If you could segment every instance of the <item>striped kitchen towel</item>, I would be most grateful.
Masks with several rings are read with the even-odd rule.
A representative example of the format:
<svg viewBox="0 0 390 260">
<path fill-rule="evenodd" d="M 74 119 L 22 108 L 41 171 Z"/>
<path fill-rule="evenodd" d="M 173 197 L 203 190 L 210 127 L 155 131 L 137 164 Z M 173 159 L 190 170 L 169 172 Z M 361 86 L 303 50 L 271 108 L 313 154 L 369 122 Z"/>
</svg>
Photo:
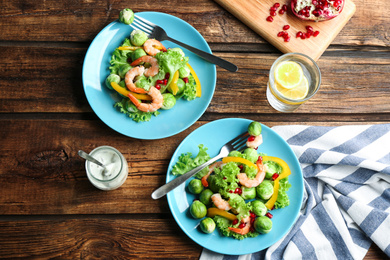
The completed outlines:
<svg viewBox="0 0 390 260">
<path fill-rule="evenodd" d="M 201 255 L 200 260 L 267 259 L 363 259 L 373 241 L 390 258 L 390 124 L 381 124 L 377 125 L 327 127 L 313 126 L 278 126 L 272 128 L 287 141 L 298 158 L 303 172 L 305 188 L 305 194 L 302 208 L 296 223 L 287 235 L 269 248 L 259 252 L 248 255 L 238 256 L 221 255 L 204 249 Z"/>
</svg>

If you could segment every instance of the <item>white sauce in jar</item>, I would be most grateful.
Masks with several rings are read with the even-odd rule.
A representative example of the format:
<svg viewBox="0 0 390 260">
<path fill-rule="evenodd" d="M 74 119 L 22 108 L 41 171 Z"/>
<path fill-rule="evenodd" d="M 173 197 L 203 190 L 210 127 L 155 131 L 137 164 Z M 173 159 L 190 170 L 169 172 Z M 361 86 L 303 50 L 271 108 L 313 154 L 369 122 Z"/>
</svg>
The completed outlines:
<svg viewBox="0 0 390 260">
<path fill-rule="evenodd" d="M 126 159 L 123 156 L 118 150 L 112 147 L 108 146 L 102 146 L 93 150 L 90 155 L 99 161 L 105 166 L 104 168 L 86 160 L 86 165 L 87 176 L 91 183 L 96 187 L 102 190 L 111 190 L 119 188 L 125 181 L 128 175 L 128 168 Z"/>
</svg>

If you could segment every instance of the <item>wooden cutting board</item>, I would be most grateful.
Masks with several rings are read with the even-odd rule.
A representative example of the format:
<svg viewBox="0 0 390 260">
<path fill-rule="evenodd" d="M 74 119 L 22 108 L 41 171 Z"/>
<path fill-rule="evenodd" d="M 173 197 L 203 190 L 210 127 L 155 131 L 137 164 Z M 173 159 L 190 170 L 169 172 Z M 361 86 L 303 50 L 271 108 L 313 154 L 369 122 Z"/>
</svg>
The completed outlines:
<svg viewBox="0 0 390 260">
<path fill-rule="evenodd" d="M 350 0 L 346 0 L 343 10 L 337 17 L 331 20 L 321 22 L 305 21 L 298 18 L 292 13 L 289 0 L 214 0 L 232 14 L 277 48 L 284 53 L 295 52 L 303 53 L 309 56 L 315 60 L 319 58 L 338 34 L 353 15 L 356 9 L 355 4 Z M 288 12 L 282 15 L 277 12 L 272 23 L 265 20 L 270 14 L 270 8 L 277 2 L 282 5 L 285 4 L 289 5 Z M 306 32 L 306 25 L 312 26 L 314 30 L 321 31 L 318 36 L 303 40 L 295 37 L 298 31 Z M 290 42 L 284 42 L 283 37 L 277 37 L 278 32 L 283 31 L 282 27 L 287 24 L 291 26 L 287 31 L 291 37 Z"/>
</svg>

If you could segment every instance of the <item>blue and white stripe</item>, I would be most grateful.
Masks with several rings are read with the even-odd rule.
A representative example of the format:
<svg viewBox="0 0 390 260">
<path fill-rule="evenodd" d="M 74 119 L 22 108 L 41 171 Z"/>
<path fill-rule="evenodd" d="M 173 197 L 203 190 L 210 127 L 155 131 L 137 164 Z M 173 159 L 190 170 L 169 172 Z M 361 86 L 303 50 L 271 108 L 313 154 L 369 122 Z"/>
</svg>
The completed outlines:
<svg viewBox="0 0 390 260">
<path fill-rule="evenodd" d="M 289 233 L 279 241 L 267 249 L 250 255 L 236 256 L 221 255 L 204 249 L 200 259 L 221 260 L 286 259 L 363 259 L 373 241 L 390 258 L 390 128 L 390 124 L 379 124 L 377 125 L 360 125 L 332 127 L 310 126 L 279 126 L 272 128 L 287 141 L 299 160 L 303 172 L 305 187 L 304 203 L 297 221 Z"/>
</svg>

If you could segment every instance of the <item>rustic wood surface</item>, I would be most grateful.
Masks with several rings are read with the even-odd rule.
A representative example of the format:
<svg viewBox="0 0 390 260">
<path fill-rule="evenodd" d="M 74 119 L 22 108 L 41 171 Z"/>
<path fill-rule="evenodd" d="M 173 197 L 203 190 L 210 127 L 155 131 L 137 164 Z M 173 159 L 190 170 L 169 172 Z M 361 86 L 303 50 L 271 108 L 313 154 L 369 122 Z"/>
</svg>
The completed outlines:
<svg viewBox="0 0 390 260">
<path fill-rule="evenodd" d="M 0 17 L 0 184 L 0 258 L 52 259 L 124 259 L 143 258 L 166 259 L 199 258 L 202 248 L 186 236 L 174 221 L 165 198 L 155 201 L 150 198 L 151 192 L 164 183 L 168 164 L 175 149 L 186 136 L 202 125 L 221 118 L 234 117 L 253 119 L 270 126 L 294 124 L 316 125 L 377 124 L 390 122 L 390 6 L 386 0 L 353 0 L 357 8 L 355 14 L 318 61 L 323 76 L 321 87 L 316 96 L 293 113 L 285 114 L 274 111 L 266 101 L 265 92 L 269 69 L 272 63 L 281 53 L 240 21 L 212 0 L 151 1 L 147 0 L 129 2 L 88 0 L 77 1 L 1 0 Z M 193 125 L 181 133 L 164 139 L 151 141 L 129 138 L 112 130 L 96 117 L 86 100 L 81 79 L 82 64 L 87 48 L 98 32 L 115 19 L 122 8 L 132 8 L 135 12 L 158 11 L 176 16 L 188 22 L 202 34 L 215 54 L 235 63 L 240 69 L 236 74 L 217 68 L 217 85 L 214 97 L 205 114 Z M 127 159 L 130 170 L 128 179 L 120 189 L 104 192 L 95 189 L 86 178 L 83 160 L 76 155 L 79 148 L 88 151 L 105 143 L 120 150 Z M 385 255 L 374 243 L 364 259 L 386 259 Z"/>
</svg>

